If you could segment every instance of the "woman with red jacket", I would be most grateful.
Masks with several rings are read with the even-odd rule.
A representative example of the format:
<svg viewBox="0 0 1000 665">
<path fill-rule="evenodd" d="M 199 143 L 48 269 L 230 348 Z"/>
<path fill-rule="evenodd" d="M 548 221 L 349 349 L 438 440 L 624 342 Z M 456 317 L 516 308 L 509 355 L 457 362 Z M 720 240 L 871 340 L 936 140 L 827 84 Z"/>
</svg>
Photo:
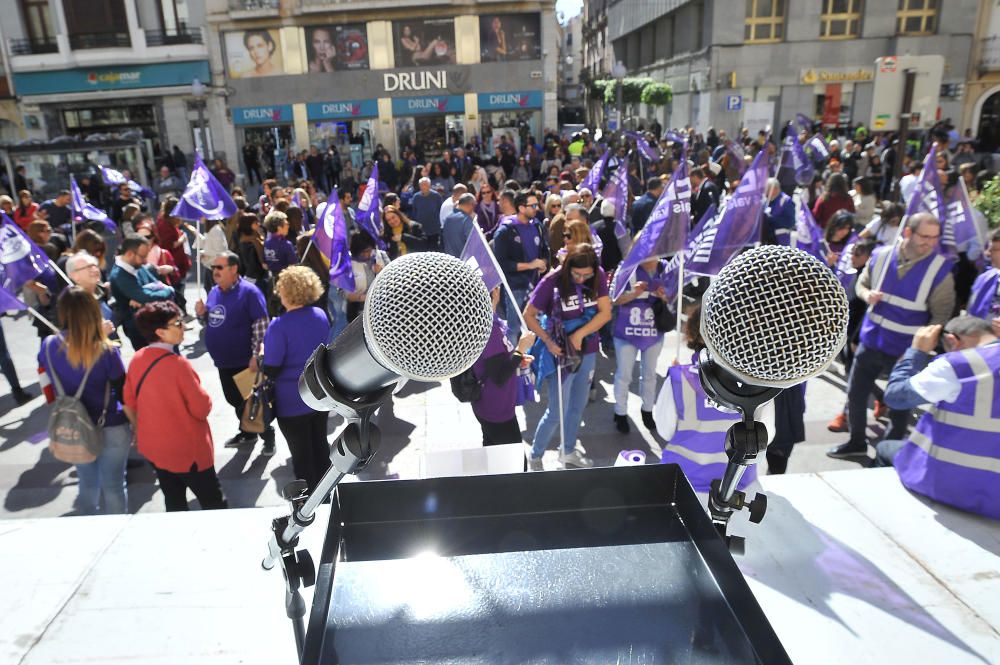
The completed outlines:
<svg viewBox="0 0 1000 665">
<path fill-rule="evenodd" d="M 814 218 L 819 226 L 825 229 L 828 222 L 836 212 L 847 209 L 851 213 L 855 212 L 854 202 L 848 191 L 848 184 L 846 176 L 840 172 L 829 175 L 826 186 L 826 190 L 817 200 L 812 210 Z"/>
<path fill-rule="evenodd" d="M 160 301 L 147 304 L 137 311 L 135 318 L 138 329 L 151 344 L 135 353 L 126 376 L 124 392 L 124 410 L 136 429 L 136 440 L 139 451 L 152 463 L 162 490 L 167 511 L 186 511 L 188 507 L 186 491 L 191 489 L 203 509 L 228 508 L 214 466 L 214 445 L 208 421 L 212 403 L 190 361 L 173 351 L 183 339 L 182 312 L 174 302 Z"/>
<path fill-rule="evenodd" d="M 23 230 L 27 231 L 28 227 L 35 218 L 36 214 L 39 209 L 39 205 L 33 201 L 31 192 L 27 190 L 22 190 L 18 192 L 18 205 L 14 210 L 13 217 L 16 224 Z"/>
<path fill-rule="evenodd" d="M 183 221 L 178 217 L 171 216 L 170 213 L 178 203 L 178 199 L 174 197 L 167 197 L 164 201 L 157 219 L 156 228 L 156 236 L 160 246 L 164 251 L 169 252 L 177 269 L 177 283 L 173 284 L 178 304 L 185 310 L 184 285 L 186 276 L 192 265 L 188 247 L 188 239 L 182 227 Z"/>
</svg>

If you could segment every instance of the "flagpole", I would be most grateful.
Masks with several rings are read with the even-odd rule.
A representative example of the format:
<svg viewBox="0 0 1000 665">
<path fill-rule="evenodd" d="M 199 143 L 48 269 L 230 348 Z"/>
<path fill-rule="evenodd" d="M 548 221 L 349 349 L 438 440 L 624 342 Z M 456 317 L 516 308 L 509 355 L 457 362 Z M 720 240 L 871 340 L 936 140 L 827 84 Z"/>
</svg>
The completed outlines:
<svg viewBox="0 0 1000 665">
<path fill-rule="evenodd" d="M 49 265 L 53 270 L 67 282 L 67 284 L 72 286 L 74 283 L 68 276 L 55 262 L 48 258 Z"/>
<path fill-rule="evenodd" d="M 196 275 L 196 291 L 200 296 L 202 288 L 202 277 L 203 267 L 201 263 L 203 239 L 201 232 L 201 224 L 202 218 L 199 217 L 196 221 L 196 253 L 195 257 Z"/>
<path fill-rule="evenodd" d="M 557 384 L 560 432 L 560 454 L 564 454 L 565 449 L 564 412 L 563 407 L 562 384 L 561 363 L 561 359 L 556 357 Z M 552 399 L 550 395 L 548 399 Z"/>
<path fill-rule="evenodd" d="M 529 331 L 521 310 L 521 304 L 517 302 L 502 270 L 497 271 L 508 297 L 514 306 L 519 320 L 522 331 Z M 484 244 L 492 255 L 492 251 L 478 223 L 473 223 L 473 227 L 480 236 Z M 495 254 L 494 259 L 495 262 Z"/>
<path fill-rule="evenodd" d="M 51 329 L 54 333 L 58 335 L 61 331 L 46 318 L 38 312 L 33 308 L 29 306 L 25 305 L 26 310 L 37 319 Z"/>
</svg>

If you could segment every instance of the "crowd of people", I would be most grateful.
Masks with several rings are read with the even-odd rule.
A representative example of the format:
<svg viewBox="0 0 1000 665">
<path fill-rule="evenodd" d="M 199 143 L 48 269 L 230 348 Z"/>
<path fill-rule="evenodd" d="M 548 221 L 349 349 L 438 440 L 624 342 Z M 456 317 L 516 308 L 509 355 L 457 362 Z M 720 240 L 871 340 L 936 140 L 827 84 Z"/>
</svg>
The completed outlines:
<svg viewBox="0 0 1000 665">
<path fill-rule="evenodd" d="M 64 194 L 38 206 L 27 189 L 0 205 L 58 267 L 26 285 L 24 295 L 51 324 L 39 323 L 39 363 L 66 394 L 81 389 L 83 402 L 106 431 L 104 450 L 92 468 L 80 471 L 80 509 L 114 512 L 124 509 L 124 455 L 133 430 L 139 450 L 155 468 L 169 510 L 186 509 L 186 488 L 208 509 L 227 505 L 214 470 L 213 435 L 206 421 L 213 406 L 200 378 L 178 351 L 185 323 L 197 316 L 226 401 L 237 418 L 226 447 L 247 448 L 261 441 L 264 456 L 275 453 L 275 429 L 267 422 L 260 432 L 245 428 L 248 396 L 238 379 L 246 371 L 269 380 L 275 420 L 289 446 L 295 474 L 313 488 L 328 466 L 326 414 L 311 412 L 298 396 L 296 381 L 312 348 L 335 338 L 364 308 L 367 290 L 385 264 L 411 252 L 440 251 L 462 257 L 471 235 L 483 233 L 510 289 L 493 290 L 494 329 L 483 355 L 472 369 L 472 406 L 486 445 L 523 442 L 515 407 L 544 393 L 547 405 L 528 440 L 527 467 L 541 471 L 543 455 L 558 435 L 558 461 L 567 468 L 594 465 L 577 438 L 586 405 L 596 398 L 595 369 L 599 355 L 615 362 L 613 404 L 606 415 L 620 433 L 629 433 L 628 394 L 638 362 L 641 425 L 666 439 L 662 461 L 680 462 L 697 489 L 703 492 L 725 463 L 724 432 L 738 416 L 710 403 L 697 380 L 699 301 L 709 278 L 695 278 L 679 294 L 664 281 L 668 257 L 648 256 L 631 275 L 616 272 L 654 211 L 683 154 L 689 162 L 691 226 L 709 211 L 723 208 L 756 154 L 763 150 L 771 163 L 758 242 L 797 246 L 804 241 L 800 219 L 806 209 L 822 232 L 820 256 L 840 278 L 851 305 L 849 340 L 840 357 L 848 372 L 847 403 L 828 428 L 850 434 L 847 442 L 828 451 L 831 457 L 864 460 L 877 444 L 876 464 L 896 464 L 905 483 L 920 491 L 981 513 L 992 488 L 963 503 L 949 496 L 955 476 L 996 485 L 995 453 L 979 450 L 999 431 L 1000 385 L 991 382 L 1000 370 L 1000 233 L 990 233 L 983 218 L 978 239 L 950 257 L 940 250 L 945 220 L 923 212 L 906 216 L 906 205 L 918 189 L 924 156 L 933 145 L 943 188 L 964 187 L 973 202 L 993 174 L 981 168 L 971 144 L 941 126 L 915 144 L 900 145 L 893 135 L 831 134 L 809 157 L 815 175 L 804 181 L 790 159 L 792 136 L 805 146 L 822 128 L 789 126 L 778 135 L 684 131 L 606 135 L 544 133 L 541 143 L 501 141 L 492 155 L 476 144 L 451 146 L 432 161 L 408 147 L 398 160 L 377 146 L 379 226 L 375 237 L 355 220 L 373 163 L 356 175 L 313 147 L 288 183 L 264 177 L 254 198 L 219 161 L 213 172 L 233 198 L 238 212 L 228 219 L 207 220 L 201 231 L 171 214 L 184 181 L 164 166 L 153 215 L 125 184 L 107 207 L 119 230 L 115 235 L 84 224 L 69 238 Z M 795 443 L 804 441 L 805 384 L 787 390 L 757 416 L 769 423 L 768 472 L 784 473 Z M 316 223 L 328 206 L 339 206 L 348 229 L 354 288 L 348 291 L 330 280 L 330 259 L 316 246 Z M 677 354 L 662 386 L 656 371 L 666 335 L 679 322 L 691 354 Z M 993 460 L 941 471 L 955 459 L 936 450 L 963 445 L 963 439 L 982 442 L 976 454 Z M 870 398 L 877 421 L 888 416 L 891 425 L 881 443 L 868 437 Z M 607 184 L 620 165 L 627 176 L 625 203 L 614 200 Z M 116 340 L 120 333 L 137 352 L 126 370 Z M 191 271 L 199 271 L 205 292 L 189 297 Z M 909 432 L 912 409 L 931 404 L 916 430 Z M 3 365 L 18 400 L 29 399 L 11 369 Z M 891 370 L 892 378 L 884 395 L 876 381 Z M 958 394 L 976 396 L 968 405 L 954 402 Z M 935 348 L 944 355 L 928 365 Z"/>
</svg>

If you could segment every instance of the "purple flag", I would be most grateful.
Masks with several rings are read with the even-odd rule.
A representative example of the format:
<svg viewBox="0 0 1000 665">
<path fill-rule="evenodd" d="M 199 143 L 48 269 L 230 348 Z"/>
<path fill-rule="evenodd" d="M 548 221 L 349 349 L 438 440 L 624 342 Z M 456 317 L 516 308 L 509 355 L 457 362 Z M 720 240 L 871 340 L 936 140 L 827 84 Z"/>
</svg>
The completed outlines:
<svg viewBox="0 0 1000 665">
<path fill-rule="evenodd" d="M 744 247 L 757 241 L 760 236 L 760 223 L 764 200 L 764 190 L 767 178 L 767 151 L 763 149 L 758 152 L 749 168 L 739 183 L 733 195 L 727 201 L 721 213 L 713 223 L 706 224 L 699 240 L 693 250 L 688 269 L 693 273 L 705 275 L 715 275 Z"/>
<path fill-rule="evenodd" d="M 464 247 L 460 258 L 479 272 L 489 292 L 503 283 L 501 270 L 481 231 L 476 228 L 469 236 Z"/>
<path fill-rule="evenodd" d="M 604 152 L 598 159 L 581 184 L 581 188 L 586 188 L 596 195 L 598 190 L 603 173 L 610 155 L 610 148 L 606 148 Z"/>
<path fill-rule="evenodd" d="M 291 204 L 301 209 L 303 207 L 300 195 L 298 189 L 293 191 L 293 195 L 291 200 Z"/>
<path fill-rule="evenodd" d="M 834 271 L 839 281 L 846 290 L 858 271 L 853 267 L 852 258 L 854 245 L 859 241 L 859 235 L 853 232 L 846 242 L 835 266 Z M 825 257 L 816 257 L 825 263 Z"/>
<path fill-rule="evenodd" d="M 801 131 L 803 131 L 807 134 L 811 134 L 814 123 L 812 119 L 808 117 L 801 113 L 796 113 L 796 123 Z"/>
<path fill-rule="evenodd" d="M 982 251 L 984 243 L 979 237 L 978 228 L 963 179 L 959 177 L 959 182 L 946 195 L 945 201 L 946 211 L 942 229 L 941 250 L 946 257 L 956 258 L 959 252 L 965 251 L 969 260 L 975 260 Z"/>
<path fill-rule="evenodd" d="M 706 227 L 714 222 L 717 210 L 715 205 L 711 204 L 689 233 L 684 252 L 685 262 L 691 259 L 694 249 L 699 243 Z M 673 299 L 677 293 L 677 274 L 680 264 L 680 253 L 673 256 L 666 265 L 663 277 L 668 301 Z M 684 276 L 685 285 L 693 282 L 697 276 L 687 271 Z"/>
<path fill-rule="evenodd" d="M 624 134 L 635 141 L 641 155 L 650 162 L 657 162 L 660 160 L 660 156 L 657 150 L 653 148 L 639 132 L 628 131 Z"/>
<path fill-rule="evenodd" d="M 98 221 L 103 223 L 108 232 L 113 233 L 117 232 L 117 226 L 108 216 L 104 211 L 95 207 L 88 202 L 83 195 L 74 177 L 70 176 L 71 192 L 71 206 L 74 216 L 93 221 Z"/>
<path fill-rule="evenodd" d="M 190 220 L 196 220 L 202 217 L 211 220 L 229 218 L 237 212 L 237 207 L 228 193 L 202 161 L 200 155 L 196 154 L 194 167 L 188 183 L 180 200 L 171 213 L 172 216 Z"/>
<path fill-rule="evenodd" d="M 810 156 L 814 162 L 825 160 L 830 157 L 830 150 L 824 139 L 820 134 L 816 134 L 807 140 L 804 149 Z"/>
<path fill-rule="evenodd" d="M 313 242 L 330 261 L 330 280 L 331 284 L 352 293 L 356 288 L 347 235 L 347 226 L 339 203 L 338 190 L 334 187 L 328 199 L 319 216 Z"/>
<path fill-rule="evenodd" d="M 127 179 L 121 172 L 102 165 L 100 169 L 102 180 L 105 184 L 114 187 L 124 183 L 128 184 L 132 192 L 145 198 L 155 198 L 155 193 L 139 184 L 135 180 Z"/>
<path fill-rule="evenodd" d="M 945 219 L 945 211 L 943 207 L 943 198 L 940 177 L 936 165 L 936 144 L 932 144 L 931 148 L 925 158 L 921 174 L 917 180 L 906 209 L 906 218 L 921 211 L 929 213 L 942 223 Z"/>
<path fill-rule="evenodd" d="M 603 192 L 603 199 L 614 201 L 615 211 L 615 235 L 620 238 L 627 233 L 625 228 L 624 221 L 627 210 L 629 192 L 628 185 L 628 159 L 626 157 L 619 160 L 619 165 Z"/>
<path fill-rule="evenodd" d="M 1 285 L 5 281 L 4 270 L 0 265 L 0 312 L 4 312 L 16 310 L 24 310 L 28 307 L 5 287 Z"/>
<path fill-rule="evenodd" d="M 48 269 L 49 263 L 48 256 L 5 214 L 1 213 L 3 222 L 0 226 L 0 265 L 3 271 L 3 281 L 2 286 L 13 293 L 19 292 L 25 283 L 36 278 Z"/>
<path fill-rule="evenodd" d="M 791 136 L 791 164 L 794 170 L 795 176 L 795 180 L 799 185 L 804 186 L 811 184 L 815 174 L 815 168 L 813 162 L 807 156 L 797 136 Z"/>
<path fill-rule="evenodd" d="M 739 180 L 743 175 L 746 169 L 745 153 L 741 144 L 728 140 L 725 143 L 726 152 L 729 157 L 726 176 L 728 180 Z"/>
<path fill-rule="evenodd" d="M 664 136 L 666 140 L 675 143 L 686 144 L 686 137 L 678 132 L 672 131 L 667 131 Z"/>
<path fill-rule="evenodd" d="M 380 217 L 379 200 L 378 194 L 379 190 L 379 177 L 378 162 L 373 167 L 357 209 L 355 220 L 356 225 L 371 236 L 380 250 L 386 250 L 386 245 L 382 237 L 382 226 Z"/>
<path fill-rule="evenodd" d="M 632 274 L 640 264 L 654 257 L 662 257 L 682 251 L 685 247 L 690 220 L 691 191 L 686 154 L 686 148 L 682 148 L 681 158 L 667 186 L 663 190 L 638 238 L 616 272 L 624 278 L 616 280 L 615 291 L 612 295 L 612 300 L 617 299 L 624 291 Z"/>
<path fill-rule="evenodd" d="M 792 246 L 811 255 L 825 263 L 826 261 L 823 251 L 823 233 L 806 203 L 800 201 L 796 209 L 796 226 Z"/>
</svg>

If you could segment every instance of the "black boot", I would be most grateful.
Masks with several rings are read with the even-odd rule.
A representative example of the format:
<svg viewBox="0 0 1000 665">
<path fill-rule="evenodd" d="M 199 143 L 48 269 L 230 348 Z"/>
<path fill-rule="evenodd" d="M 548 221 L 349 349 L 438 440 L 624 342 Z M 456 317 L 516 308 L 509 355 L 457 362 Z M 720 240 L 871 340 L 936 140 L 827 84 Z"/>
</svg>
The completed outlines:
<svg viewBox="0 0 1000 665">
<path fill-rule="evenodd" d="M 642 421 L 645 427 L 651 431 L 656 432 L 656 425 L 651 411 L 640 410 Z"/>
<path fill-rule="evenodd" d="M 275 431 L 273 427 L 269 425 L 262 434 L 261 436 L 263 443 L 261 454 L 265 456 L 270 456 L 274 455 L 276 451 L 275 446 Z"/>
<path fill-rule="evenodd" d="M 769 447 L 766 451 L 766 458 L 768 465 L 768 475 L 780 475 L 786 472 L 788 462 L 788 458 L 784 452 Z"/>
<path fill-rule="evenodd" d="M 13 391 L 13 396 L 18 406 L 23 405 L 33 400 L 35 396 L 29 392 L 23 389 L 19 388 Z"/>
<path fill-rule="evenodd" d="M 630 431 L 630 426 L 626 415 L 622 415 L 614 414 L 614 420 L 617 431 L 623 434 L 628 434 Z"/>
</svg>

